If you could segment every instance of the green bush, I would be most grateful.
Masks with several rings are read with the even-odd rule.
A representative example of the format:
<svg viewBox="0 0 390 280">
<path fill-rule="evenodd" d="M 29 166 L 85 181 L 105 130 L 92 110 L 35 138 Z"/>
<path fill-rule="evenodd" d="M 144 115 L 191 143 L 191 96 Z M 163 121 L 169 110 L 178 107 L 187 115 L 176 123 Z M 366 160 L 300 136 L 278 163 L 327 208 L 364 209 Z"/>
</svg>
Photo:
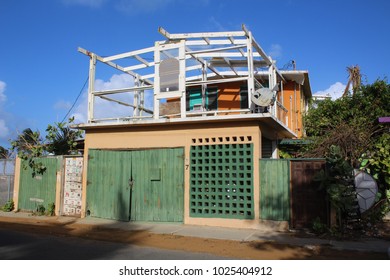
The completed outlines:
<svg viewBox="0 0 390 280">
<path fill-rule="evenodd" d="M 42 204 L 38 204 L 40 205 L 37 205 L 36 210 L 33 214 L 40 216 L 44 215 L 45 213 L 45 208 Z"/>
<path fill-rule="evenodd" d="M 3 211 L 5 212 L 9 212 L 13 210 L 14 210 L 14 204 L 13 200 L 9 200 L 3 207 Z"/>
<path fill-rule="evenodd" d="M 327 232 L 328 230 L 328 229 L 327 225 L 323 223 L 319 217 L 317 217 L 313 220 L 312 225 L 312 227 L 313 231 L 317 234 L 322 234 Z"/>
<path fill-rule="evenodd" d="M 48 206 L 47 213 L 45 213 L 49 216 L 54 216 L 55 214 L 55 204 L 53 203 L 49 203 Z"/>
</svg>

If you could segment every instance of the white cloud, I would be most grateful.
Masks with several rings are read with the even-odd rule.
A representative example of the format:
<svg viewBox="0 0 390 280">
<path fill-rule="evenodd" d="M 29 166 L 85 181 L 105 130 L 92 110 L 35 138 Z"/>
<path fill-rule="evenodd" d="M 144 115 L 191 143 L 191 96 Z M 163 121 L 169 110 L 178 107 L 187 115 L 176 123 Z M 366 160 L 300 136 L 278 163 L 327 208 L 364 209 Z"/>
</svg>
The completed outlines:
<svg viewBox="0 0 390 280">
<path fill-rule="evenodd" d="M 5 120 L 1 119 L 0 120 L 0 138 L 4 140 L 7 140 L 7 138 L 9 135 L 10 131 L 5 122 Z"/>
<path fill-rule="evenodd" d="M 62 2 L 66 5 L 75 5 L 86 6 L 92 8 L 98 8 L 102 6 L 106 0 L 62 0 Z"/>
<path fill-rule="evenodd" d="M 5 93 L 6 83 L 2 81 L 0 81 L 0 140 L 7 140 L 8 137 L 10 133 L 10 131 L 6 123 L 6 121 L 4 118 L 5 116 L 3 108 L 2 110 L 3 104 L 6 100 L 7 99 Z"/>
<path fill-rule="evenodd" d="M 95 101 L 94 110 L 94 118 L 105 118 L 128 117 L 132 116 L 133 112 L 133 108 L 128 106 L 121 105 L 115 102 L 112 102 L 96 97 Z M 117 75 L 116 74 L 111 77 L 109 81 L 104 81 L 98 78 L 95 82 L 95 90 L 97 91 L 130 87 L 134 86 L 134 80 L 130 75 L 124 74 Z M 75 123 L 87 123 L 88 97 L 87 91 L 85 91 L 81 99 L 81 103 L 76 107 L 75 111 L 72 115 L 75 119 Z M 113 99 L 124 102 L 128 104 L 133 104 L 133 92 L 128 92 L 119 94 L 107 95 L 107 97 Z M 145 107 L 149 108 L 152 104 L 152 96 L 145 93 Z"/>
<path fill-rule="evenodd" d="M 69 110 L 71 108 L 72 104 L 70 102 L 62 100 L 61 100 L 56 103 L 55 103 L 53 107 L 55 108 L 53 109 L 60 110 Z"/>
<path fill-rule="evenodd" d="M 346 87 L 346 85 L 345 85 L 340 82 L 337 82 L 333 84 L 327 89 L 322 91 L 315 92 L 314 95 L 329 95 L 332 99 L 333 100 L 340 98 L 343 94 Z"/>
<path fill-rule="evenodd" d="M 272 57 L 274 59 L 283 57 L 282 56 L 282 46 L 278 44 L 272 44 L 269 51 L 268 50 L 268 55 Z"/>
<path fill-rule="evenodd" d="M 4 94 L 6 86 L 6 83 L 2 81 L 0 81 L 0 102 L 4 102 L 6 99 L 6 95 Z"/>
<path fill-rule="evenodd" d="M 174 0 L 121 0 L 115 5 L 116 9 L 122 12 L 129 14 L 147 13 L 151 13 L 166 7 L 167 6 L 176 1 Z"/>
</svg>

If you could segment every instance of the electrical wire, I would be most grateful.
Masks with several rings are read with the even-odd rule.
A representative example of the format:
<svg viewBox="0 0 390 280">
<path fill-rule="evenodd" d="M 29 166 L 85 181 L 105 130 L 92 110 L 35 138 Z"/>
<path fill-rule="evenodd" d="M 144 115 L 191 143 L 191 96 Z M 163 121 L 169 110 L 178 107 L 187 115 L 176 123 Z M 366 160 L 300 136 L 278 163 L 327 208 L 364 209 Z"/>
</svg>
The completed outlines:
<svg viewBox="0 0 390 280">
<path fill-rule="evenodd" d="M 65 122 L 64 121 L 68 116 L 76 104 L 82 93 L 89 79 L 89 75 L 88 75 L 85 81 L 83 86 L 80 91 L 76 99 L 69 110 L 68 111 L 66 115 L 64 117 L 61 122 Z"/>
</svg>

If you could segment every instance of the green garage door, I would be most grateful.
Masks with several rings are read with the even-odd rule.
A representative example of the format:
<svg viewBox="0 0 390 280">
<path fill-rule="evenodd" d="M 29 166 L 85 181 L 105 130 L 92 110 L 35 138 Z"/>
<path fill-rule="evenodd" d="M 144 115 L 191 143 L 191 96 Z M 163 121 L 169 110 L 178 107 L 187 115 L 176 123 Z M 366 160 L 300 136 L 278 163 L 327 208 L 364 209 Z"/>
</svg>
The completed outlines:
<svg viewBox="0 0 390 280">
<path fill-rule="evenodd" d="M 183 222 L 184 206 L 184 153 L 182 147 L 173 149 L 159 149 L 128 151 L 96 150 L 89 150 L 87 198 L 87 211 L 92 216 L 120 220 L 176 222 Z"/>
</svg>

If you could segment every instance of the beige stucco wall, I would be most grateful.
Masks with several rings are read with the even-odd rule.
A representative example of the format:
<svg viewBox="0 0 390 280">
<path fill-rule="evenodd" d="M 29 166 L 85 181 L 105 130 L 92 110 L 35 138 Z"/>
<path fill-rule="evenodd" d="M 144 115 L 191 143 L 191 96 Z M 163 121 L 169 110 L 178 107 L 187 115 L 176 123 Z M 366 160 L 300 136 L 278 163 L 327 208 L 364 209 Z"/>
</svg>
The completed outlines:
<svg viewBox="0 0 390 280">
<path fill-rule="evenodd" d="M 85 217 L 86 211 L 86 205 L 88 158 L 88 149 L 133 149 L 179 147 L 184 147 L 185 153 L 184 168 L 185 172 L 184 181 L 185 194 L 184 201 L 184 224 L 205 225 L 246 228 L 259 228 L 259 176 L 258 172 L 259 168 L 259 161 L 261 150 L 261 131 L 257 122 L 251 121 L 245 122 L 235 122 L 231 123 L 227 122 L 210 124 L 204 125 L 200 124 L 174 125 L 162 125 L 150 127 L 136 127 L 132 126 L 117 128 L 99 128 L 89 129 L 86 131 L 85 146 L 82 206 L 82 217 Z M 254 172 L 253 177 L 254 189 L 254 220 L 227 219 L 217 218 L 194 218 L 189 216 L 190 170 L 190 145 L 214 144 L 210 141 L 216 141 L 216 144 L 223 143 L 228 143 L 234 139 L 240 141 L 249 142 L 253 143 L 254 154 L 253 163 Z"/>
<path fill-rule="evenodd" d="M 14 211 L 18 211 L 18 199 L 19 195 L 20 177 L 21 163 L 21 159 L 18 157 L 16 157 L 14 173 L 14 188 L 13 195 L 14 207 Z"/>
</svg>

